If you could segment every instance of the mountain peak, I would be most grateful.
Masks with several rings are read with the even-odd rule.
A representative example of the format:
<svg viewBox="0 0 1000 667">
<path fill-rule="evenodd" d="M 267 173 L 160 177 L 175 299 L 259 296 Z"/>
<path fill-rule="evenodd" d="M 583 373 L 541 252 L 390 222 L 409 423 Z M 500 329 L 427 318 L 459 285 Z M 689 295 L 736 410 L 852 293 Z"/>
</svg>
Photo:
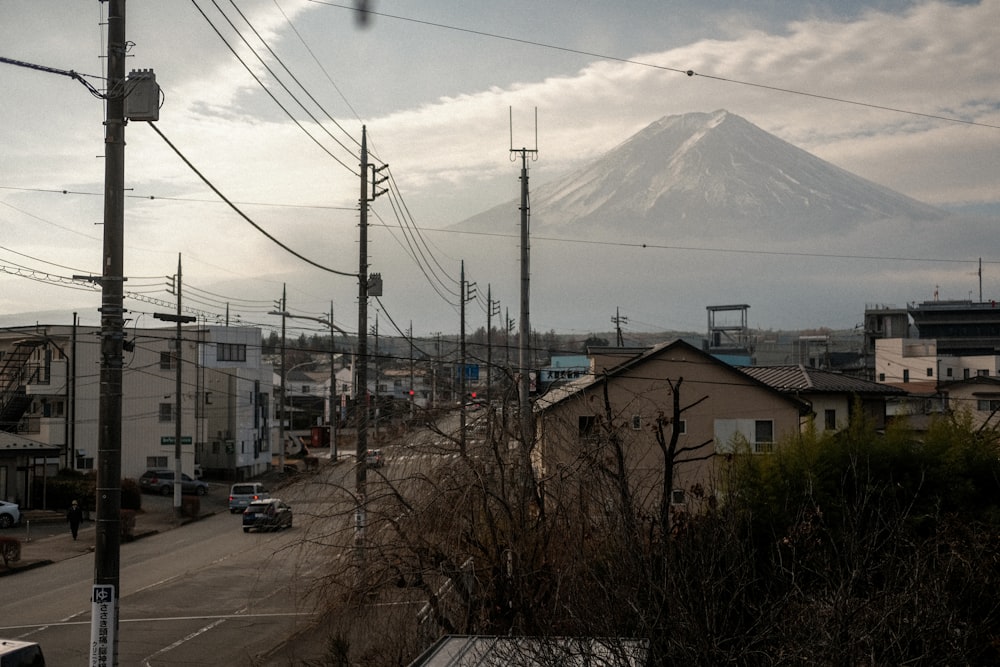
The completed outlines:
<svg viewBox="0 0 1000 667">
<path fill-rule="evenodd" d="M 938 210 L 859 177 L 826 162 L 761 129 L 739 116 L 723 110 L 663 116 L 596 160 L 561 179 L 538 187 L 533 195 L 533 229 L 539 233 L 571 233 L 576 236 L 601 236 L 630 229 L 651 237 L 759 233 L 780 228 L 783 234 L 826 234 L 845 231 L 865 222 L 891 218 L 927 219 L 941 216 Z M 461 224 L 463 228 L 492 224 L 490 210 Z"/>
</svg>

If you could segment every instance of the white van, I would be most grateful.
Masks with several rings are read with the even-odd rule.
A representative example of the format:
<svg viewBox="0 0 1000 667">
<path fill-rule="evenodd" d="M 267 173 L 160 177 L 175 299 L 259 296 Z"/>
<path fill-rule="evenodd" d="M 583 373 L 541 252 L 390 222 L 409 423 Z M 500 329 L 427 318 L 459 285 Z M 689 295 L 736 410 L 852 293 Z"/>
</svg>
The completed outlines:
<svg viewBox="0 0 1000 667">
<path fill-rule="evenodd" d="M 46 663 L 40 645 L 33 642 L 0 639 L 0 667 L 45 667 Z"/>
<path fill-rule="evenodd" d="M 255 482 L 249 482 L 245 483 L 238 483 L 232 485 L 229 496 L 229 509 L 231 513 L 242 512 L 251 502 L 269 498 L 270 496 L 263 484 Z"/>
</svg>

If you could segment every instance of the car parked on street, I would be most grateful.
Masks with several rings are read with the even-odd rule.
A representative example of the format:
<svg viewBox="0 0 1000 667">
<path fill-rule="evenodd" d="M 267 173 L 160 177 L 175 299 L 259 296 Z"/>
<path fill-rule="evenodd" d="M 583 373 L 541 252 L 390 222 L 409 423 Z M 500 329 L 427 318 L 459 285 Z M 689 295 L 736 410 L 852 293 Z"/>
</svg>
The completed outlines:
<svg viewBox="0 0 1000 667">
<path fill-rule="evenodd" d="M 248 483 L 238 483 L 231 486 L 229 497 L 229 509 L 231 513 L 243 512 L 252 502 L 266 499 L 270 497 L 269 493 L 262 483 L 250 482 Z"/>
<path fill-rule="evenodd" d="M 161 469 L 145 471 L 139 480 L 140 489 L 145 492 L 156 493 L 163 495 L 169 495 L 173 493 L 175 479 L 173 470 Z M 208 484 L 200 480 L 195 480 L 186 474 L 182 473 L 181 484 L 183 494 L 192 494 L 203 496 L 208 492 Z"/>
<path fill-rule="evenodd" d="M 46 663 L 40 644 L 28 641 L 0 639 L 0 667 L 45 667 Z"/>
<path fill-rule="evenodd" d="M 244 511 L 242 522 L 243 532 L 247 534 L 251 529 L 264 530 L 278 530 L 286 527 L 291 529 L 293 521 L 293 514 L 290 506 L 279 499 L 270 498 L 251 502 Z"/>
<path fill-rule="evenodd" d="M 380 449 L 370 449 L 367 450 L 366 465 L 371 468 L 378 468 L 384 466 L 384 458 Z"/>
<path fill-rule="evenodd" d="M 19 523 L 20 519 L 20 514 L 19 505 L 11 502 L 4 501 L 0 501 L 0 528 L 9 528 Z"/>
</svg>

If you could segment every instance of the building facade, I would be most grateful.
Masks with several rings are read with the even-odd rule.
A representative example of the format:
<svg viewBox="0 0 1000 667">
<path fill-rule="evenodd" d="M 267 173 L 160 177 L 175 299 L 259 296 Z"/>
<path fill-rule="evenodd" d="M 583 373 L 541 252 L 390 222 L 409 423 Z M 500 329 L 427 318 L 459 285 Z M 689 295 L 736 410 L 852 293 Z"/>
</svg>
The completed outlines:
<svg viewBox="0 0 1000 667">
<path fill-rule="evenodd" d="M 183 471 L 193 475 L 196 463 L 245 476 L 263 472 L 270 461 L 271 368 L 260 361 L 261 335 L 257 328 L 183 327 L 179 339 L 176 328 L 127 328 L 122 375 L 121 476 L 136 479 L 148 468 L 172 467 L 179 451 Z M 65 325 L 37 325 L 4 329 L 0 334 L 0 430 L 22 441 L 21 447 L 7 449 L 18 455 L 0 455 L 0 466 L 14 472 L 29 466 L 32 474 L 53 474 L 62 467 L 84 472 L 95 470 L 99 443 L 99 426 L 101 354 L 100 328 Z M 23 441 L 33 442 L 44 454 L 41 465 L 37 456 L 29 463 Z M 15 478 L 21 488 L 31 481 L 9 473 L 0 473 L 0 480 Z M 233 445 L 224 458 L 213 458 L 216 447 L 224 450 L 226 441 Z M 9 481 L 6 489 L 0 487 L 0 498 L 14 495 Z M 178 368 L 181 372 L 181 392 L 177 394 Z M 27 489 L 17 488 L 17 495 L 23 499 Z M 178 418 L 182 437 L 177 445 Z"/>
</svg>

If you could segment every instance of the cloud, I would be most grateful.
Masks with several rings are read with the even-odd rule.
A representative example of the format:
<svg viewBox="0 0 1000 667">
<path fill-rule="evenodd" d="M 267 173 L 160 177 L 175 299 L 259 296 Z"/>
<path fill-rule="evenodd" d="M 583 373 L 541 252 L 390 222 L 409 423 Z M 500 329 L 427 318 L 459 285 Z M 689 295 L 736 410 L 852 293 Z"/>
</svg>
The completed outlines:
<svg viewBox="0 0 1000 667">
<path fill-rule="evenodd" d="M 465 35 L 451 41 L 442 30 L 386 19 L 361 33 L 345 12 L 332 12 L 311 2 L 279 2 L 352 106 L 368 117 L 357 120 L 271 2 L 239 3 L 282 58 L 356 140 L 365 122 L 377 157 L 387 162 L 417 224 L 440 228 L 517 196 L 519 165 L 511 163 L 510 146 L 534 145 L 534 109 L 538 109 L 538 161 L 530 163 L 532 184 L 548 181 L 598 156 L 663 115 L 725 108 L 840 167 L 935 205 L 996 203 L 1000 153 L 991 149 L 1000 130 L 952 123 L 865 106 L 875 105 L 1000 125 L 1000 71 L 996 67 L 995 26 L 1000 24 L 1000 0 L 966 4 L 921 1 L 898 12 L 863 11 L 845 19 L 826 12 L 774 26 L 772 14 L 688 5 L 672 13 L 691 25 L 714 26 L 711 33 L 679 41 L 678 28 L 656 28 L 666 21 L 662 3 L 644 3 L 634 48 L 618 39 L 635 19 L 615 11 L 617 24 L 590 16 L 573 45 L 655 66 L 599 59 Z M 346 150 L 314 128 L 312 141 L 274 105 L 189 3 L 149 3 L 130 7 L 131 67 L 154 67 L 165 94 L 159 128 L 233 201 L 354 207 L 359 195 L 356 146 Z M 333 287 L 262 238 L 224 206 L 193 201 L 131 201 L 126 244 L 141 275 L 172 273 L 178 251 L 190 257 L 195 282 L 239 280 L 248 294 L 288 279 L 306 298 L 352 303 L 351 287 Z M 5 94 L 0 102 L 3 183 L 10 187 L 99 190 L 103 181 L 102 105 L 72 80 L 4 66 Z M 2 54 L 56 67 L 100 73 L 101 3 L 60 2 L 42 10 L 36 2 L 16 0 L 4 4 L 0 40 L 14 51 Z M 247 206 L 247 210 L 291 244 L 341 267 L 356 251 L 356 212 Z M 215 197 L 150 129 L 134 123 L 127 128 L 127 178 L 133 193 L 193 200 Z M 52 259 L 71 265 L 93 264 L 99 252 L 9 211 L 0 210 L 0 222 L 16 225 L 28 248 L 49 250 Z M 101 206 L 68 207 L 47 196 L 0 191 L 0 197 L 52 222 L 91 232 Z M 429 291 L 420 274 L 399 278 L 406 260 L 396 257 L 399 242 L 384 231 L 373 232 L 373 267 Z M 306 127 L 313 123 L 276 87 L 275 94 Z M 394 217 L 384 198 L 374 206 L 388 221 Z M 331 134 L 345 138 L 332 121 L 322 121 Z M 558 25 L 541 32 L 559 43 Z M 450 247 L 448 263 L 468 251 Z M 346 163 L 339 166 L 315 141 Z M 673 70 L 696 70 L 694 78 Z"/>
</svg>

